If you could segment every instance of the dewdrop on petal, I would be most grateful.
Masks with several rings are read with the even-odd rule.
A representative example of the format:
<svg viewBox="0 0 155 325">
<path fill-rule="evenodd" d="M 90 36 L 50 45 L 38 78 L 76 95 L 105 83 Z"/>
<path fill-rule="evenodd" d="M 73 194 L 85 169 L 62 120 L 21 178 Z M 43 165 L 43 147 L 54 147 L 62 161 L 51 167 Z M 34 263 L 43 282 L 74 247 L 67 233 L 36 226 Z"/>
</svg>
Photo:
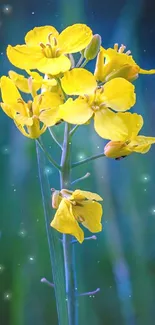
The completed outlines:
<svg viewBox="0 0 155 325">
<path fill-rule="evenodd" d="M 95 34 L 92 39 L 90 43 L 86 48 L 84 51 L 84 56 L 86 59 L 87 60 L 91 60 L 95 58 L 99 52 L 101 44 L 101 36 L 99 34 Z"/>
</svg>

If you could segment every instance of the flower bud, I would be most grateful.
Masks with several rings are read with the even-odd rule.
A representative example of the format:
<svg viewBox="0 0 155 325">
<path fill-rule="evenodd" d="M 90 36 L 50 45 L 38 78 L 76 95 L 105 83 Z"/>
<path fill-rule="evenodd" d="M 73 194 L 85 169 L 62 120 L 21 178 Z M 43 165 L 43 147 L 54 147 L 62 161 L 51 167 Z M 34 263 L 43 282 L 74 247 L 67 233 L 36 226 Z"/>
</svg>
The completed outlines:
<svg viewBox="0 0 155 325">
<path fill-rule="evenodd" d="M 84 52 L 84 56 L 86 59 L 87 60 L 91 60 L 95 58 L 99 52 L 101 44 L 101 36 L 97 34 L 95 34 L 92 39 L 90 43 L 86 48 Z"/>
<path fill-rule="evenodd" d="M 132 153 L 128 147 L 127 143 L 122 141 L 111 141 L 109 142 L 108 142 L 104 148 L 104 152 L 105 156 L 107 156 L 109 158 L 113 158 L 118 159 L 116 158 L 124 157 Z"/>
<path fill-rule="evenodd" d="M 61 191 L 55 190 L 54 189 L 52 196 L 52 206 L 55 210 L 56 209 L 58 208 L 62 198 L 61 199 L 60 192 Z"/>
</svg>

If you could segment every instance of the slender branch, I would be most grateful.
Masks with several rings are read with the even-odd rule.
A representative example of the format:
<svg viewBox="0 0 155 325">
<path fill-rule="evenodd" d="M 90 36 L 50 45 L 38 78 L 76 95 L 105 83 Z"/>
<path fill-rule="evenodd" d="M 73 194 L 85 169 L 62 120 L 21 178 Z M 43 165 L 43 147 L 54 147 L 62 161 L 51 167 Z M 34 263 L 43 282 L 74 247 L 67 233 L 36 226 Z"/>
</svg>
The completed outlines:
<svg viewBox="0 0 155 325">
<path fill-rule="evenodd" d="M 84 58 L 82 54 L 81 54 L 80 58 L 76 65 L 76 68 L 80 67 L 80 65 L 81 65 Z"/>
<path fill-rule="evenodd" d="M 74 168 L 83 164 L 87 163 L 91 161 L 105 156 L 105 155 L 106 154 L 103 153 L 93 156 L 90 157 L 80 161 L 72 164 L 71 167 L 72 168 Z"/>
<path fill-rule="evenodd" d="M 66 285 L 66 297 L 68 312 L 68 325 L 77 325 L 77 321 L 78 311 L 77 306 L 76 283 L 76 279 L 74 263 L 74 254 L 73 250 L 74 248 L 72 244 L 71 246 L 72 236 L 65 234 L 63 234 L 63 241 L 62 239 L 64 258 L 65 279 Z M 70 129 L 70 125 L 67 123 L 65 123 L 64 139 L 63 143 L 63 147 L 61 161 L 61 166 L 60 179 L 61 189 L 64 188 L 69 188 L 70 186 L 70 173 L 71 169 L 70 162 L 70 152 L 71 148 L 70 143 L 70 135 L 69 137 Z"/>
<path fill-rule="evenodd" d="M 81 64 L 80 68 L 84 68 L 88 62 L 88 60 L 86 58 L 85 61 Z"/>
<path fill-rule="evenodd" d="M 97 288 L 95 291 L 87 292 L 79 294 L 79 296 L 90 296 L 94 295 L 100 291 L 100 288 Z"/>
<path fill-rule="evenodd" d="M 38 139 L 36 140 L 40 147 L 43 151 L 48 159 L 53 165 L 53 166 L 59 170 L 61 170 L 61 168 L 57 162 L 55 162 L 55 161 L 49 154 L 42 143 L 41 143 L 40 139 Z"/>
<path fill-rule="evenodd" d="M 86 237 L 85 236 L 84 241 L 91 240 L 97 240 L 97 239 L 96 235 L 92 235 L 94 236 Z M 73 239 L 71 243 L 74 244 L 79 242 L 75 239 Z"/>
<path fill-rule="evenodd" d="M 43 278 L 40 280 L 42 283 L 46 283 L 48 286 L 53 287 L 54 287 L 54 284 L 47 280 L 46 278 Z"/>
<path fill-rule="evenodd" d="M 71 184 L 72 185 L 87 178 L 91 175 L 90 174 L 89 172 L 84 175 L 84 176 L 73 181 Z"/>
<path fill-rule="evenodd" d="M 80 125 L 76 125 L 76 126 L 72 128 L 69 134 L 70 136 L 74 136 L 73 135 Z"/>
<path fill-rule="evenodd" d="M 62 151 L 62 146 L 57 139 L 51 128 L 50 127 L 48 128 L 50 135 L 51 135 L 53 139 L 61 149 Z"/>
</svg>

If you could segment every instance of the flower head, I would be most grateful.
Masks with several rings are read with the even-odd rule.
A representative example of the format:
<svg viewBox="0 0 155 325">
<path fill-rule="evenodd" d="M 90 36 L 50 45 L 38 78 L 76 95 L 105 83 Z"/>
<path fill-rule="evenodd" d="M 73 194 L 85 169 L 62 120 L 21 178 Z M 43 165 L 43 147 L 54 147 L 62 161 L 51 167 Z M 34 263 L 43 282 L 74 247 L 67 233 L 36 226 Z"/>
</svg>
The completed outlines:
<svg viewBox="0 0 155 325">
<path fill-rule="evenodd" d="M 19 74 L 14 71 L 10 70 L 8 74 L 9 74 L 10 79 L 12 80 L 19 90 L 25 93 L 30 93 L 30 89 L 32 94 L 36 95 L 36 93 L 38 90 L 42 88 L 43 91 L 43 89 L 48 90 L 50 91 L 53 87 L 57 86 L 57 81 L 54 79 L 44 78 L 38 73 L 33 71 L 27 70 L 29 77 L 27 78 L 23 75 Z"/>
<path fill-rule="evenodd" d="M 2 101 L 1 106 L 3 110 L 9 117 L 13 119 L 17 127 L 21 132 L 24 135 L 30 138 L 34 139 L 39 137 L 46 130 L 47 126 L 51 126 L 55 124 L 60 120 L 58 116 L 58 109 L 59 105 L 63 103 L 62 99 L 58 94 L 49 92 L 47 91 L 40 95 L 36 95 L 33 100 L 31 100 L 26 103 L 22 98 L 17 88 L 12 80 L 7 77 L 3 76 L 1 79 L 1 85 Z"/>
<path fill-rule="evenodd" d="M 94 126 L 97 133 L 102 137 L 108 139 L 111 134 L 113 134 L 113 128 L 114 120 L 117 124 L 117 115 L 111 110 L 118 111 L 125 111 L 129 109 L 133 106 L 135 102 L 135 98 L 134 87 L 131 83 L 126 80 L 122 78 L 116 78 L 108 82 L 102 87 L 97 87 L 97 83 L 93 74 L 84 69 L 76 68 L 72 70 L 67 72 L 66 72 L 61 82 L 64 90 L 68 95 L 81 95 L 76 99 L 74 100 L 70 98 L 64 104 L 60 106 L 60 114 L 61 118 L 70 123 L 75 124 L 83 124 L 87 122 L 91 117 L 94 117 Z M 108 109 L 111 108 L 112 110 Z"/>
<path fill-rule="evenodd" d="M 49 74 L 56 75 L 62 72 L 69 70 L 72 64 L 66 54 L 75 53 L 80 51 L 84 49 L 90 42 L 92 38 L 92 33 L 91 29 L 84 24 L 76 24 L 66 28 L 66 29 L 59 34 L 57 30 L 52 26 L 46 26 L 36 27 L 32 30 L 27 33 L 25 37 L 25 43 L 27 44 L 14 46 L 13 48 L 10 44 L 7 49 L 7 54 L 9 59 L 12 64 L 19 68 L 27 70 L 28 69 L 37 69 L 41 72 Z"/>
<path fill-rule="evenodd" d="M 141 153 L 143 154 L 149 151 L 151 144 L 155 143 L 155 137 L 149 137 L 143 136 L 138 134 L 141 129 L 143 125 L 143 120 L 142 116 L 135 113 L 134 114 L 128 113 L 119 113 L 117 114 L 119 121 L 119 130 L 121 130 L 121 125 L 122 127 L 122 132 L 117 133 L 117 130 L 116 133 L 115 140 L 113 141 L 108 142 L 106 146 L 104 148 L 104 153 L 107 157 L 116 159 L 127 156 L 134 152 Z M 115 130 L 117 127 L 117 125 L 115 125 Z"/>
<path fill-rule="evenodd" d="M 56 196 L 54 192 L 53 204 L 52 204 L 54 208 L 57 208 L 57 211 L 51 223 L 51 226 L 61 233 L 69 234 L 75 236 L 78 241 L 82 243 L 84 239 L 84 235 L 83 231 L 79 225 L 80 224 L 89 229 L 92 233 L 100 232 L 102 229 L 101 221 L 102 213 L 102 208 L 101 204 L 96 201 L 102 201 L 102 198 L 98 194 L 85 191 L 75 190 L 74 192 L 63 189 L 59 192 L 56 191 Z"/>
<path fill-rule="evenodd" d="M 133 59 L 129 50 L 125 54 L 124 51 L 127 48 L 123 45 L 122 44 L 120 48 L 118 48 L 118 44 L 114 44 L 114 49 L 110 48 L 106 50 L 107 49 L 101 48 L 101 49 L 98 55 L 94 74 L 97 80 L 104 82 L 112 79 L 117 77 L 121 77 L 131 81 L 136 80 L 140 73 L 141 74 L 155 74 L 155 69 L 147 70 L 141 69 Z"/>
</svg>

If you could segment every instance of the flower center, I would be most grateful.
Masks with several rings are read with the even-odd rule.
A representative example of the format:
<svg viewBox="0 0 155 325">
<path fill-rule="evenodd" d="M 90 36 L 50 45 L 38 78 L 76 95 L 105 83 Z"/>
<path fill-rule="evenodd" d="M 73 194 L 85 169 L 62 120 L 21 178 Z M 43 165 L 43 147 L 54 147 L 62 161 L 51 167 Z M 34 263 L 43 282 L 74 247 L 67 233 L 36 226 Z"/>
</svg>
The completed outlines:
<svg viewBox="0 0 155 325">
<path fill-rule="evenodd" d="M 104 89 L 102 85 L 101 87 L 97 87 L 92 95 L 85 95 L 85 98 L 88 103 L 93 111 L 95 112 L 100 110 L 106 107 L 106 106 L 104 102 L 104 94 L 103 96 Z"/>
<path fill-rule="evenodd" d="M 60 50 L 58 47 L 57 39 L 53 36 L 52 37 L 52 33 L 50 33 L 47 38 L 48 42 L 45 44 L 41 42 L 40 44 L 39 44 L 43 53 L 45 57 L 50 58 L 55 58 L 60 56 L 61 55 Z"/>
</svg>

